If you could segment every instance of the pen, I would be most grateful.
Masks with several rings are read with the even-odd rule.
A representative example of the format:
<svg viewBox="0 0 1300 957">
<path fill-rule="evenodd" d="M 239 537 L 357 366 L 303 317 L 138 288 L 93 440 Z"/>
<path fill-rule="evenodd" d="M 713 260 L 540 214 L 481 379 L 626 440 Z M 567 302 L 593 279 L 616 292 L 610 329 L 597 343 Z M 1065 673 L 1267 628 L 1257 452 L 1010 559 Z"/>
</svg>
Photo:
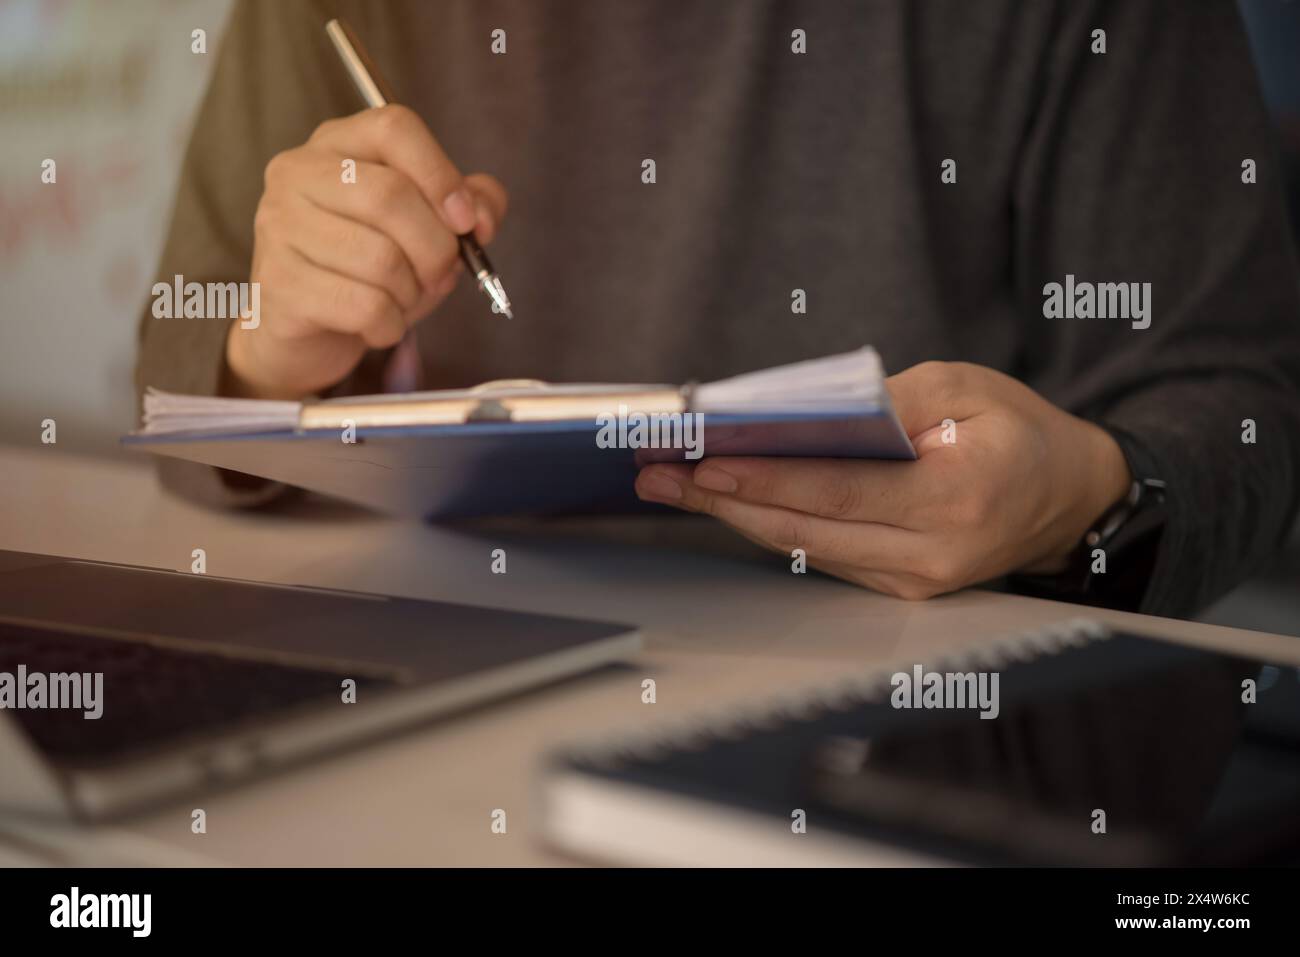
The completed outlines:
<svg viewBox="0 0 1300 957">
<path fill-rule="evenodd" d="M 381 107 L 395 101 L 391 90 L 356 35 L 346 23 L 338 19 L 331 19 L 326 25 L 326 31 L 356 87 L 369 107 Z M 510 302 L 499 277 L 483 249 L 471 232 L 458 236 L 460 255 L 470 273 L 478 283 L 480 289 L 491 298 L 497 309 L 508 318 L 513 318 Z"/>
</svg>

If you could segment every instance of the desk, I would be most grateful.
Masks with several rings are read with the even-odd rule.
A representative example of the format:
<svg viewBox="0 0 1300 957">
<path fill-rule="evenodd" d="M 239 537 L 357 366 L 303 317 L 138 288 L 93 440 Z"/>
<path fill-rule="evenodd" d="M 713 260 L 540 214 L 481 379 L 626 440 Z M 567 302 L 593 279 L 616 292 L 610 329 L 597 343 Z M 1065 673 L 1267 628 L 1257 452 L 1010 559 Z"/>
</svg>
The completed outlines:
<svg viewBox="0 0 1300 957">
<path fill-rule="evenodd" d="M 821 576 L 792 574 L 789 560 L 763 552 L 706 519 L 689 516 L 491 522 L 442 528 L 379 516 L 332 503 L 307 500 L 280 512 L 234 513 L 211 510 L 173 498 L 159 489 L 149 462 L 86 459 L 49 448 L 0 447 L 0 547 L 189 571 L 193 548 L 206 549 L 208 575 L 323 586 L 631 622 L 643 626 L 645 650 L 627 666 L 576 679 L 238 788 L 171 805 L 95 832 L 105 847 L 125 847 L 142 860 L 202 860 L 240 865 L 529 865 L 570 863 L 539 840 L 534 790 L 539 759 L 559 742 L 680 717 L 687 713 L 822 682 L 850 671 L 922 659 L 934 653 L 1079 615 L 1078 607 L 972 590 L 923 603 L 905 603 Z M 1096 612 L 1098 618 L 1192 642 L 1300 661 L 1300 644 L 1294 638 L 1113 612 Z M 657 703 L 642 704 L 641 681 L 650 676 L 657 682 Z M 190 833 L 193 807 L 207 812 L 207 834 Z M 491 574 L 491 551 L 506 549 L 507 574 Z M 507 810 L 508 833 L 492 834 L 491 813 Z M 95 846 L 77 833 L 72 847 Z"/>
</svg>

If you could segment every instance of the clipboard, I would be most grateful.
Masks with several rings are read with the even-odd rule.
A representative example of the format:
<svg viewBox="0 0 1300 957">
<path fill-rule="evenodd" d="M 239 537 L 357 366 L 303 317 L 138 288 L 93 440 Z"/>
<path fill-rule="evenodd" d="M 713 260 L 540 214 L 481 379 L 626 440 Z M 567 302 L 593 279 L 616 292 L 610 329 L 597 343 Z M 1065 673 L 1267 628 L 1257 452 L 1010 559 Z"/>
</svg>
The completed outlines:
<svg viewBox="0 0 1300 957">
<path fill-rule="evenodd" d="M 662 386 L 593 384 L 559 385 L 530 380 L 498 380 L 469 389 L 399 395 L 350 397 L 300 403 L 147 394 L 145 428 L 122 439 L 126 447 L 258 476 L 395 514 L 443 520 L 489 515 L 640 511 L 664 508 L 639 502 L 633 490 L 636 473 L 645 463 L 692 460 L 688 448 L 650 444 L 609 446 L 609 417 L 696 417 L 701 456 L 753 456 L 915 459 L 914 449 L 892 409 L 874 351 L 868 349 L 751 374 L 715 383 Z"/>
</svg>

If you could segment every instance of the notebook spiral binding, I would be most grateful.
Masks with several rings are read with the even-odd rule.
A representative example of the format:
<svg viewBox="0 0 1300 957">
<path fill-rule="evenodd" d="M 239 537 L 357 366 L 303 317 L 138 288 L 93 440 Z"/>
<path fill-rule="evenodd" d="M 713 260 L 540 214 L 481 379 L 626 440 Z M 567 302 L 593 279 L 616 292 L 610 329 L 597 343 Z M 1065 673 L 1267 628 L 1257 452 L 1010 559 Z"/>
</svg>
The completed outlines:
<svg viewBox="0 0 1300 957">
<path fill-rule="evenodd" d="M 846 711 L 864 704 L 878 703 L 887 698 L 895 668 L 874 668 L 866 675 L 848 677 L 827 685 L 787 693 L 747 705 L 733 705 L 670 721 L 652 728 L 620 733 L 566 748 L 563 757 L 573 763 L 611 769 L 628 763 L 653 761 L 672 752 L 702 750 L 717 740 L 739 740 L 755 732 L 775 729 L 786 723 L 814 720 L 832 711 Z M 1110 639 L 1112 631 L 1100 622 L 1085 618 L 1075 618 L 1019 633 L 982 647 L 940 657 L 930 667 L 940 671 L 966 671 L 981 667 L 994 669 Z"/>
</svg>

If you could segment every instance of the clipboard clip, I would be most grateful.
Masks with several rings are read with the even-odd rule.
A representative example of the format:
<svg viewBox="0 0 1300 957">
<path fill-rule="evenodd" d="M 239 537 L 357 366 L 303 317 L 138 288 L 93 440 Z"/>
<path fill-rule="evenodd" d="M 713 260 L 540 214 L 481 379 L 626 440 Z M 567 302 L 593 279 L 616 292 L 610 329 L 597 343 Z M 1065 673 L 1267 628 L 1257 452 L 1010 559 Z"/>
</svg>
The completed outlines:
<svg viewBox="0 0 1300 957">
<path fill-rule="evenodd" d="M 468 393 L 483 396 L 465 418 L 465 422 L 506 422 L 513 421 L 512 411 L 492 395 L 502 391 L 520 389 L 534 390 L 541 393 L 550 388 L 550 384 L 542 380 L 526 378 L 501 379 L 484 382 L 470 388 Z"/>
<path fill-rule="evenodd" d="M 514 379 L 502 379 L 487 381 L 471 387 L 467 391 L 473 394 L 490 393 L 503 390 L 514 389 L 532 389 L 540 391 L 551 388 L 551 384 L 542 380 L 527 378 L 516 378 Z"/>
<path fill-rule="evenodd" d="M 699 384 L 697 380 L 690 380 L 682 385 L 679 390 L 683 405 L 683 412 L 692 413 L 695 411 L 695 398 L 697 389 Z"/>
<path fill-rule="evenodd" d="M 478 401 L 474 407 L 466 416 L 464 421 L 468 423 L 475 422 L 506 422 L 513 421 L 512 412 L 497 399 L 487 398 Z"/>
</svg>

